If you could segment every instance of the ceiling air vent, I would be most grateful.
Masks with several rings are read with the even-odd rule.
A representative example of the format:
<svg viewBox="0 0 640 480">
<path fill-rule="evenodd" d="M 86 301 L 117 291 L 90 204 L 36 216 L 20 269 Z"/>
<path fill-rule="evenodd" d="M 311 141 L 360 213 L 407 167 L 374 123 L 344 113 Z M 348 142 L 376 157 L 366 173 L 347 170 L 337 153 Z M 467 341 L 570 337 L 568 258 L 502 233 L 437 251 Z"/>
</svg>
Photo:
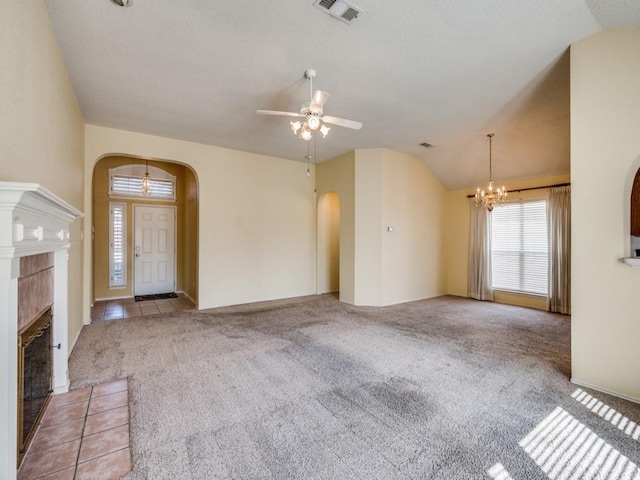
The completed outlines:
<svg viewBox="0 0 640 480">
<path fill-rule="evenodd" d="M 362 9 L 344 0 L 317 0 L 314 4 L 314 6 L 336 18 L 346 23 L 350 23 L 353 19 L 357 18 Z"/>
<path fill-rule="evenodd" d="M 425 148 L 432 148 L 435 146 L 426 142 L 422 142 L 424 143 L 420 143 L 419 145 Z"/>
</svg>

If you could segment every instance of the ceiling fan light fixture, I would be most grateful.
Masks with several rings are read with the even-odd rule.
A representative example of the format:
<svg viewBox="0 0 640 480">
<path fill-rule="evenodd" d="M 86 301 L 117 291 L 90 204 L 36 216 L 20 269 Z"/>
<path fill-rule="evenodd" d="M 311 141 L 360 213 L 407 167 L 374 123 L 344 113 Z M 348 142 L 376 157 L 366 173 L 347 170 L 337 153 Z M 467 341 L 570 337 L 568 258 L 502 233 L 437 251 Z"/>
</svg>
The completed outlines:
<svg viewBox="0 0 640 480">
<path fill-rule="evenodd" d="M 307 141 L 309 141 L 312 137 L 312 136 L 311 132 L 306 124 L 305 124 L 302 129 L 299 136 L 303 139 Z"/>
<path fill-rule="evenodd" d="M 290 123 L 293 134 L 298 134 L 298 133 L 302 127 L 302 125 L 300 121 L 291 121 Z"/>
<path fill-rule="evenodd" d="M 320 127 L 321 123 L 319 118 L 314 115 L 310 115 L 307 121 L 308 127 L 312 130 L 316 130 Z"/>
<path fill-rule="evenodd" d="M 290 121 L 290 128 L 293 134 L 307 141 L 313 137 L 313 132 L 318 131 L 318 129 L 324 138 L 327 136 L 331 128 L 325 125 L 328 124 L 337 125 L 343 127 L 358 130 L 362 129 L 362 123 L 355 121 L 337 117 L 323 115 L 323 107 L 330 95 L 329 93 L 321 90 L 313 90 L 313 80 L 316 76 L 316 71 L 312 69 L 307 69 L 304 74 L 309 83 L 310 100 L 301 104 L 299 113 L 282 111 L 264 110 L 257 110 L 256 113 L 262 115 L 276 115 L 300 118 L 303 120 L 297 121 Z"/>
</svg>

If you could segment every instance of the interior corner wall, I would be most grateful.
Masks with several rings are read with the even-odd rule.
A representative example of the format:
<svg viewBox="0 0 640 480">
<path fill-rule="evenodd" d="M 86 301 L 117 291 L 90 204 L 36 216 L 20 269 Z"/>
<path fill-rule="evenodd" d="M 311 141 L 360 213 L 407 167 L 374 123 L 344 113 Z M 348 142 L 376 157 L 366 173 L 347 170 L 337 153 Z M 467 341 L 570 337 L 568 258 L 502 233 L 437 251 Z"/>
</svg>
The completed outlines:
<svg viewBox="0 0 640 480">
<path fill-rule="evenodd" d="M 355 238 L 355 153 L 351 151 L 343 155 L 316 165 L 316 185 L 318 202 L 326 193 L 335 192 L 338 196 L 340 204 L 339 247 L 339 295 L 340 301 L 351 304 L 355 304 L 354 290 Z M 318 258 L 318 264 L 323 259 Z"/>
<path fill-rule="evenodd" d="M 97 161 L 104 156 L 125 155 L 162 161 L 178 162 L 189 166 L 198 178 L 198 222 L 198 308 L 208 308 L 306 295 L 315 293 L 315 249 L 316 235 L 314 189 L 314 172 L 308 177 L 305 163 L 161 137 L 91 125 L 85 125 L 85 184 L 90 189 L 93 170 Z M 85 260 L 91 262 L 91 245 L 85 237 Z M 91 193 L 85 193 L 85 205 L 91 206 Z M 93 217 L 87 213 L 86 223 L 92 226 Z"/>
<path fill-rule="evenodd" d="M 640 269 L 622 264 L 620 258 L 629 256 L 630 228 L 630 196 L 633 177 L 640 166 L 640 72 L 640 30 L 620 30 L 600 33 L 571 46 L 571 150 L 572 208 L 572 381 L 640 402 L 640 349 L 637 344 L 640 337 Z M 608 192 L 605 199 L 595 192 Z"/>
<path fill-rule="evenodd" d="M 383 305 L 382 292 L 382 250 L 383 220 L 382 214 L 383 206 L 383 165 L 384 149 L 363 149 L 355 151 L 355 245 L 354 268 L 354 287 L 355 305 L 362 305 L 375 306 Z"/>
<path fill-rule="evenodd" d="M 83 206 L 83 146 L 84 122 L 44 5 L 43 1 L 1 1 L 0 6 L 0 116 L 0 179 L 7 181 L 38 183 L 81 211 Z M 7 420 L 7 412 L 16 412 L 16 371 L 9 372 L 3 359 L 0 355 L 0 423 L 7 434 L 0 435 L 0 479 L 16 478 L 16 444 L 6 445 L 6 438 L 15 440 L 15 416 Z M 83 325 L 82 297 L 76 293 L 83 289 L 81 236 L 82 219 L 71 224 L 68 279 L 68 339 L 70 351 Z"/>
<path fill-rule="evenodd" d="M 377 306 L 394 304 L 436 296 L 446 293 L 445 227 L 445 205 L 446 189 L 418 158 L 386 149 L 364 149 L 355 151 L 355 246 L 355 304 Z"/>
</svg>

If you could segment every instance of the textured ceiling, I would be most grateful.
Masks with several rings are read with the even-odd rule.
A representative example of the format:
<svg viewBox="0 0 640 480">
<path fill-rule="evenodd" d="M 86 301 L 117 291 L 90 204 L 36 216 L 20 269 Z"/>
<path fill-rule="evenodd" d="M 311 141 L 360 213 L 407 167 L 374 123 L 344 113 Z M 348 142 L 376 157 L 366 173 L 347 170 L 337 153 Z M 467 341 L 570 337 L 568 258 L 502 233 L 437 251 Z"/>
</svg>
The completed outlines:
<svg viewBox="0 0 640 480">
<path fill-rule="evenodd" d="M 569 172 L 569 45 L 604 29 L 640 27 L 640 3 L 636 0 L 462 0 L 445 2 L 432 0 L 358 0 L 353 2 L 364 10 L 351 24 L 342 23 L 312 6 L 315 0 L 223 1 L 199 0 L 134 0 L 130 8 L 117 7 L 109 0 L 45 0 L 73 84 L 87 123 L 181 139 L 302 161 L 306 153 L 306 142 L 290 134 L 287 117 L 257 116 L 256 109 L 296 111 L 309 94 L 303 71 L 313 67 L 318 73 L 314 86 L 332 94 L 324 109 L 326 114 L 364 122 L 360 132 L 334 126 L 328 137 L 317 141 L 318 162 L 354 149 L 384 147 L 418 156 L 448 188 L 462 188 L 486 182 L 488 175 L 487 133 L 494 132 L 494 177 L 497 181 Z M 435 145 L 429 150 L 417 145 L 422 141 Z"/>
</svg>

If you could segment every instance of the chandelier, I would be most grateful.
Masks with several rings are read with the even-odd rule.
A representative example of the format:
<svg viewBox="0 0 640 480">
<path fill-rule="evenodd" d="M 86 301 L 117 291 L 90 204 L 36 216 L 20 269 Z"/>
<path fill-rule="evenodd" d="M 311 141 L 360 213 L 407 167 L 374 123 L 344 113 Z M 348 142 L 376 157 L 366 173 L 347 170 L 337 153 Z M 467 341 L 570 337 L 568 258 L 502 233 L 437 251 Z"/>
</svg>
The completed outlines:
<svg viewBox="0 0 640 480">
<path fill-rule="evenodd" d="M 145 173 L 142 179 L 141 184 L 142 193 L 145 197 L 151 194 L 152 184 L 148 169 L 148 161 L 146 161 Z"/>
<path fill-rule="evenodd" d="M 489 139 L 489 182 L 486 191 L 478 186 L 475 196 L 475 206 L 485 208 L 490 212 L 494 209 L 495 206 L 500 206 L 507 198 L 507 192 L 504 186 L 498 188 L 494 188 L 492 178 L 492 139 L 495 134 L 491 133 L 486 135 Z"/>
</svg>

